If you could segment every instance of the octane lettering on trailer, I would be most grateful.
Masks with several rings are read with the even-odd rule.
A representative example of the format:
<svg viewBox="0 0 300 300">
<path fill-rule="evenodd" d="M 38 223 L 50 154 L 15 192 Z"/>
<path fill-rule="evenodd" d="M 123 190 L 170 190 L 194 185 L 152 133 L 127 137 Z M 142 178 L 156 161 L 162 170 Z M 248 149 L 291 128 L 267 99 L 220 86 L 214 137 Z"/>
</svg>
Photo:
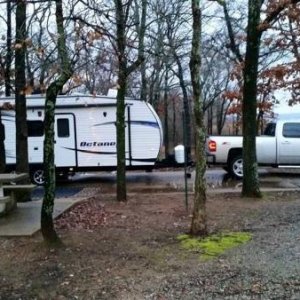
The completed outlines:
<svg viewBox="0 0 300 300">
<path fill-rule="evenodd" d="M 82 147 L 96 147 L 111 146 L 115 146 L 116 144 L 116 142 L 81 142 L 80 145 Z"/>
</svg>

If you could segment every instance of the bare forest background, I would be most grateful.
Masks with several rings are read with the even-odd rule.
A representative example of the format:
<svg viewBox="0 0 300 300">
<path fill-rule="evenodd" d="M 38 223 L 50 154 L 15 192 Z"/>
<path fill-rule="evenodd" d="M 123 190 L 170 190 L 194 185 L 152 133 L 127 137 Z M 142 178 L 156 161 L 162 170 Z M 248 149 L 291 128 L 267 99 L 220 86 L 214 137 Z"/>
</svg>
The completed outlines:
<svg viewBox="0 0 300 300">
<path fill-rule="evenodd" d="M 239 1 L 212 0 L 208 1 L 143 0 L 113 1 L 100 0 L 8 1 L 0 2 L 0 27 L 4 28 L 0 45 L 0 90 L 4 96 L 15 95 L 16 126 L 16 171 L 28 173 L 29 169 L 28 158 L 26 112 L 26 96 L 33 94 L 45 94 L 45 133 L 44 148 L 45 192 L 41 215 L 42 233 L 49 241 L 56 242 L 58 238 L 53 227 L 52 215 L 55 195 L 54 136 L 54 115 L 57 95 L 71 93 L 107 94 L 110 89 L 117 89 L 117 201 L 126 202 L 125 125 L 125 96 L 139 98 L 152 104 L 162 120 L 164 127 L 164 143 L 163 156 L 168 157 L 176 144 L 183 142 L 183 134 L 188 157 L 195 146 L 196 167 L 195 194 L 191 234 L 206 234 L 206 217 L 205 213 L 206 189 L 204 176 L 206 167 L 204 146 L 206 134 L 219 133 L 240 134 L 243 127 L 243 196 L 260 197 L 256 158 L 255 135 L 263 130 L 264 121 L 272 116 L 273 104 L 283 100 L 275 97 L 287 91 L 287 100 L 291 105 L 299 101 L 300 83 L 299 79 L 300 59 L 298 38 L 300 29 L 300 8 L 298 0 L 263 1 L 259 0 Z M 4 136 L 0 135 L 1 165 L 5 166 L 4 147 Z"/>
<path fill-rule="evenodd" d="M 192 34 L 192 19 L 189 2 L 172 0 L 164 1 L 153 0 L 149 1 L 131 0 L 126 11 L 126 47 L 124 54 L 129 64 L 134 62 L 142 50 L 143 62 L 128 75 L 126 96 L 137 98 L 150 102 L 158 113 L 164 126 L 165 155 L 171 154 L 175 145 L 183 142 L 183 119 L 187 120 L 187 143 L 194 148 L 194 131 L 192 119 L 193 104 L 189 64 Z M 244 57 L 246 49 L 247 5 L 246 1 L 231 1 L 227 3 L 222 1 L 202 1 L 202 45 L 201 87 L 206 130 L 208 134 L 241 134 L 241 118 L 242 72 Z M 107 94 L 110 89 L 118 89 L 118 60 L 115 8 L 109 1 L 63 1 L 65 29 L 69 56 L 72 64 L 73 75 L 64 87 L 63 93 L 71 93 Z M 276 26 L 264 33 L 260 53 L 258 89 L 258 122 L 271 115 L 272 107 L 274 103 L 284 100 L 294 103 L 299 99 L 299 84 L 297 76 L 299 69 L 299 46 L 297 42 L 299 30 L 299 8 L 296 3 L 289 13 L 276 20 Z M 54 16 L 55 12 L 53 2 L 27 1 L 26 16 L 26 54 L 25 58 L 26 72 L 26 86 L 23 91 L 27 95 L 46 92 L 46 88 L 57 75 L 60 64 L 57 58 L 57 34 Z M 13 52 L 23 46 L 15 40 L 16 1 L 5 1 L 0 4 L 1 27 L 2 31 L 0 49 L 0 88 L 2 96 L 15 94 L 15 72 Z M 277 90 L 288 91 L 289 99 L 276 99 Z M 141 20 L 144 14 L 145 25 L 142 33 Z M 144 41 L 141 49 L 140 41 L 141 33 Z"/>
</svg>

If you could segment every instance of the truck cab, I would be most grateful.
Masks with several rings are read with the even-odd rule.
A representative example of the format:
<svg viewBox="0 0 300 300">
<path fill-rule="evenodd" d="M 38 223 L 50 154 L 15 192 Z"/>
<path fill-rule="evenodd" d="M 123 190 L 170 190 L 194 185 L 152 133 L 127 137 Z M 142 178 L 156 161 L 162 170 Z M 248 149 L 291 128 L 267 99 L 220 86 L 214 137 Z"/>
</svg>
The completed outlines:
<svg viewBox="0 0 300 300">
<path fill-rule="evenodd" d="M 275 122 L 271 122 L 267 125 L 263 135 L 256 137 L 256 151 L 257 161 L 259 165 L 277 167 L 300 168 L 300 119 L 280 119 Z M 213 165 L 221 165 L 233 176 L 237 178 L 243 178 L 243 136 L 209 136 L 206 143 L 207 163 Z"/>
</svg>

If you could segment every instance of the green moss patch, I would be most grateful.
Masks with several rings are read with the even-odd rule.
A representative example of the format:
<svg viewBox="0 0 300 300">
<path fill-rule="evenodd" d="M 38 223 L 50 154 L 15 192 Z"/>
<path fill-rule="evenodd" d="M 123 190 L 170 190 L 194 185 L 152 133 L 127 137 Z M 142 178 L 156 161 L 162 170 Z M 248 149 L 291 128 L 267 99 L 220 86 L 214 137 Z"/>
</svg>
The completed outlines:
<svg viewBox="0 0 300 300">
<path fill-rule="evenodd" d="M 180 242 L 182 248 L 186 250 L 199 252 L 201 253 L 200 258 L 205 260 L 213 258 L 220 255 L 229 249 L 236 247 L 249 241 L 252 237 L 251 233 L 243 232 L 230 232 L 226 233 L 218 234 L 201 239 L 195 238 L 188 235 L 181 235 L 177 237 Z"/>
</svg>

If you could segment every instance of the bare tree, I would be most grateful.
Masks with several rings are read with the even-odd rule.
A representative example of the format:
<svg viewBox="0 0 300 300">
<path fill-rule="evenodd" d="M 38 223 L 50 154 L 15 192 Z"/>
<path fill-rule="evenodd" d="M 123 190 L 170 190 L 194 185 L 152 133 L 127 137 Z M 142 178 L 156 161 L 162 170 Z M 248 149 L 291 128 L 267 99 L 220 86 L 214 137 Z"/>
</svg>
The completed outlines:
<svg viewBox="0 0 300 300">
<path fill-rule="evenodd" d="M 186 56 L 188 48 L 188 44 L 190 44 L 190 37 L 187 33 L 187 28 L 189 31 L 189 19 L 188 15 L 186 11 L 187 7 L 185 2 L 170 2 L 170 9 L 166 12 L 165 16 L 166 28 L 166 36 L 168 40 L 169 53 L 173 56 L 174 61 L 176 65 L 176 69 L 174 68 L 172 69 L 174 73 L 178 78 L 180 87 L 182 91 L 185 125 L 184 123 L 185 131 L 186 153 L 188 160 L 191 160 L 191 118 L 189 98 L 189 94 L 188 90 L 189 80 L 187 82 L 186 77 L 185 67 L 186 65 L 184 59 Z M 181 30 L 183 32 L 180 34 Z"/>
<path fill-rule="evenodd" d="M 44 239 L 48 244 L 55 245 L 60 245 L 61 243 L 59 238 L 54 228 L 52 215 L 53 213 L 55 193 L 55 175 L 54 152 L 54 118 L 56 99 L 58 94 L 62 91 L 63 87 L 72 75 L 72 68 L 66 45 L 66 38 L 65 33 L 62 0 L 55 0 L 56 9 L 55 14 L 56 15 L 57 37 L 57 46 L 58 56 L 61 66 L 57 79 L 52 82 L 47 89 L 46 95 L 45 112 L 45 118 L 44 122 L 45 126 L 44 155 L 45 179 L 45 190 L 41 213 L 41 229 Z"/>
<path fill-rule="evenodd" d="M 16 116 L 15 120 L 16 132 L 16 171 L 20 173 L 29 173 L 28 152 L 27 127 L 27 118 L 26 95 L 26 64 L 25 66 L 26 48 L 26 2 L 20 0 L 16 0 L 16 20 L 15 53 L 15 106 Z M 28 192 L 17 195 L 19 199 L 25 201 L 30 199 L 30 193 Z"/>
<path fill-rule="evenodd" d="M 11 2 L 12 1 L 8 0 L 6 6 L 6 17 L 7 15 L 6 21 L 7 29 L 6 40 L 6 44 L 5 67 L 4 73 L 5 89 L 5 96 L 8 96 L 7 97 L 11 95 L 11 67 L 13 58 L 12 43 L 12 33 L 11 6 Z M 4 126 L 2 122 L 2 107 L 0 110 L 0 173 L 4 173 L 6 169 L 6 165 L 5 146 L 4 142 L 5 138 L 5 131 Z"/>
<path fill-rule="evenodd" d="M 243 135 L 243 169 L 244 173 L 243 180 L 243 188 L 242 193 L 244 196 L 261 197 L 258 178 L 256 155 L 257 112 L 258 104 L 258 79 L 260 61 L 260 55 L 262 35 L 267 29 L 271 27 L 277 22 L 282 11 L 294 4 L 300 2 L 297 0 L 274 3 L 273 1 L 249 0 L 248 5 L 248 10 L 246 40 L 246 52 L 244 57 L 237 37 L 236 30 L 232 25 L 233 19 L 230 14 L 226 0 L 214 0 L 220 4 L 223 8 L 228 34 L 228 47 L 234 56 L 240 70 L 243 76 L 237 75 L 239 78 L 239 84 L 242 88 L 242 113 Z M 268 49 L 267 53 L 263 53 L 262 57 L 266 63 L 266 57 L 270 54 L 275 55 L 273 50 Z M 260 106 L 263 105 L 266 98 L 262 96 Z M 262 94 L 266 92 L 261 88 Z"/>
<path fill-rule="evenodd" d="M 214 32 L 204 38 L 202 42 L 202 55 L 201 74 L 202 72 L 201 81 L 201 87 L 203 103 L 203 109 L 207 116 L 208 122 L 207 130 L 208 134 L 212 134 L 216 123 L 217 133 L 221 134 L 226 118 L 226 114 L 230 103 L 228 99 L 223 95 L 228 88 L 230 80 L 230 73 L 233 66 L 226 50 L 224 52 L 224 34 L 220 32 Z"/>
<path fill-rule="evenodd" d="M 203 103 L 201 99 L 200 69 L 201 67 L 200 41 L 201 33 L 201 12 L 199 4 L 200 0 L 192 0 L 193 29 L 193 33 L 191 57 L 190 63 L 191 77 L 193 89 L 194 110 L 196 138 L 196 167 L 195 190 L 193 214 L 190 232 L 194 235 L 207 235 L 206 210 L 206 184 L 205 180 L 206 160 L 204 147 L 205 143 L 205 134 L 203 110 Z"/>
<path fill-rule="evenodd" d="M 7 22 L 6 20 L 7 25 L 6 46 L 6 51 L 5 72 L 5 95 L 10 97 L 11 93 L 11 87 L 12 89 L 11 82 L 11 67 L 13 58 L 12 43 L 12 22 L 11 18 L 12 10 L 11 0 L 8 0 L 6 10 L 7 8 L 6 14 L 7 12 Z"/>
<path fill-rule="evenodd" d="M 124 5 L 122 0 L 114 0 L 115 5 L 116 25 L 116 49 L 118 60 L 118 82 L 117 105 L 117 120 L 116 124 L 117 128 L 117 201 L 127 201 L 126 182 L 126 166 L 125 143 L 125 98 L 127 87 L 128 76 L 140 66 L 144 59 L 143 53 L 144 45 L 143 47 L 145 30 L 145 23 L 140 26 L 138 53 L 138 59 L 129 65 L 128 63 L 126 49 L 127 42 L 126 35 L 126 31 L 128 24 L 129 11 L 131 7 L 131 1 L 125 4 Z M 145 6 L 147 5 L 147 1 L 143 0 L 141 5 Z M 145 22 L 145 17 L 141 15 L 141 20 Z M 146 9 L 142 8 L 143 13 L 146 13 Z"/>
<path fill-rule="evenodd" d="M 260 13 L 262 2 L 261 0 L 250 0 L 248 10 L 247 44 L 245 60 L 243 96 L 243 169 L 244 173 L 242 194 L 245 196 L 261 197 L 257 172 L 256 151 L 256 112 L 257 104 L 256 100 L 257 94 L 257 79 L 259 55 L 260 41 L 261 35 L 259 29 L 260 17 Z"/>
</svg>

